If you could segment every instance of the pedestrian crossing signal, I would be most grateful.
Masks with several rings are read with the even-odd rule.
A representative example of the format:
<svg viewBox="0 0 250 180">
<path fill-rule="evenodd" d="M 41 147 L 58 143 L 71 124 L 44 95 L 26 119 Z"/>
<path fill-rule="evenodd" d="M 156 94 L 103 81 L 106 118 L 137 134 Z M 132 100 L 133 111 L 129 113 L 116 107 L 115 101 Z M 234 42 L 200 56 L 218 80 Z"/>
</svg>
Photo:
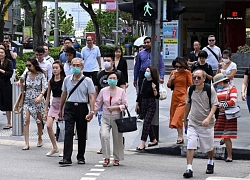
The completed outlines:
<svg viewBox="0 0 250 180">
<path fill-rule="evenodd" d="M 157 19 L 157 5 L 158 0 L 134 0 L 133 3 L 134 6 L 133 17 L 134 20 L 147 21 L 149 21 Z"/>
</svg>

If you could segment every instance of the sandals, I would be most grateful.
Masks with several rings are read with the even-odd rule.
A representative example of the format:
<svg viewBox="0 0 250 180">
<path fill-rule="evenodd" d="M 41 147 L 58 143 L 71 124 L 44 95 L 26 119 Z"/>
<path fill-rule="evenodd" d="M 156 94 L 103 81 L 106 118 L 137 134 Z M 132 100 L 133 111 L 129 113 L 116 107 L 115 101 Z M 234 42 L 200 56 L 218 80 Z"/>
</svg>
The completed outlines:
<svg viewBox="0 0 250 180">
<path fill-rule="evenodd" d="M 113 165 L 114 166 L 119 166 L 119 160 L 114 160 Z"/>
<path fill-rule="evenodd" d="M 103 163 L 103 167 L 107 167 L 109 165 L 110 161 L 110 159 L 106 158 L 105 159 Z"/>
<path fill-rule="evenodd" d="M 2 128 L 5 130 L 12 128 L 12 126 L 11 125 L 7 125 Z"/>
<path fill-rule="evenodd" d="M 184 142 L 183 138 L 182 140 L 177 140 L 176 144 L 183 144 Z"/>
<path fill-rule="evenodd" d="M 224 139 L 221 139 L 220 141 L 220 145 L 224 145 L 225 143 Z"/>
</svg>

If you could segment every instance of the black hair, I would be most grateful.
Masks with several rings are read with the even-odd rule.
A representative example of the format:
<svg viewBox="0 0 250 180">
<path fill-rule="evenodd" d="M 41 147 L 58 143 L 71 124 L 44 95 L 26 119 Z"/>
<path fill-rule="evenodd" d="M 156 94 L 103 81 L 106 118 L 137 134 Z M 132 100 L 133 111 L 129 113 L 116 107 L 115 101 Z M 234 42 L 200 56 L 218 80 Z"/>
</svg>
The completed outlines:
<svg viewBox="0 0 250 180">
<path fill-rule="evenodd" d="M 68 37 L 64 39 L 64 43 L 67 39 L 68 40 L 72 43 L 72 39 Z"/>
<path fill-rule="evenodd" d="M 146 37 L 145 36 L 144 41 L 148 39 L 151 41 L 151 37 Z"/>
<path fill-rule="evenodd" d="M 65 51 L 65 53 L 73 54 L 74 57 L 76 57 L 76 50 L 72 47 L 67 47 Z"/>
<path fill-rule="evenodd" d="M 37 72 L 39 72 L 44 73 L 44 72 L 39 65 L 37 59 L 33 57 L 31 57 L 26 60 L 29 61 L 35 68 Z"/>
<path fill-rule="evenodd" d="M 176 63 L 177 63 L 181 64 L 184 69 L 186 69 L 190 70 L 190 69 L 185 58 L 180 56 L 178 56 L 178 58 L 177 56 L 175 60 L 173 60 L 172 65 L 173 68 L 175 68 Z"/>
<path fill-rule="evenodd" d="M 58 64 L 61 70 L 60 75 L 60 79 L 63 81 L 66 76 L 63 66 L 63 65 L 60 60 L 56 60 L 54 61 L 52 67 L 54 64 Z M 55 75 L 52 73 L 52 77 L 49 82 L 52 83 L 56 82 L 54 80 Z"/>
<path fill-rule="evenodd" d="M 198 57 L 207 58 L 208 57 L 208 53 L 206 51 L 202 50 L 200 52 L 199 50 Z"/>
<path fill-rule="evenodd" d="M 117 81 L 120 77 L 116 71 L 110 71 L 107 75 L 107 79 L 110 75 L 115 74 L 117 77 Z"/>
<path fill-rule="evenodd" d="M 38 46 L 35 50 L 35 52 L 41 53 L 45 53 L 45 51 L 43 47 L 44 46 Z"/>
<path fill-rule="evenodd" d="M 222 55 L 228 55 L 229 58 L 233 57 L 232 56 L 232 54 L 230 50 L 227 49 L 223 51 Z"/>
<path fill-rule="evenodd" d="M 120 59 L 124 58 L 123 57 L 123 51 L 121 47 L 120 46 L 116 46 L 114 50 L 114 55 L 115 57 L 115 53 L 118 49 L 119 50 L 121 51 L 121 55 Z"/>
<path fill-rule="evenodd" d="M 114 58 L 113 53 L 106 53 L 102 56 L 104 57 L 108 57 L 112 58 L 113 61 L 113 56 Z"/>
</svg>

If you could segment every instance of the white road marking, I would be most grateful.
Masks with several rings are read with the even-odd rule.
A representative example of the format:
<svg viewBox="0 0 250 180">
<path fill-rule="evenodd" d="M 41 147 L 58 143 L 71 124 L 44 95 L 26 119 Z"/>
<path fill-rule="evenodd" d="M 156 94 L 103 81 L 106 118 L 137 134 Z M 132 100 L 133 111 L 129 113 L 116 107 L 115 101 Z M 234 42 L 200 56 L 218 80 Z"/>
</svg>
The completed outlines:
<svg viewBox="0 0 250 180">
<path fill-rule="evenodd" d="M 97 171 L 102 172 L 100 171 L 105 171 L 105 169 L 92 169 L 89 171 Z"/>
<path fill-rule="evenodd" d="M 101 173 L 87 173 L 84 175 L 91 176 L 100 176 Z"/>
</svg>

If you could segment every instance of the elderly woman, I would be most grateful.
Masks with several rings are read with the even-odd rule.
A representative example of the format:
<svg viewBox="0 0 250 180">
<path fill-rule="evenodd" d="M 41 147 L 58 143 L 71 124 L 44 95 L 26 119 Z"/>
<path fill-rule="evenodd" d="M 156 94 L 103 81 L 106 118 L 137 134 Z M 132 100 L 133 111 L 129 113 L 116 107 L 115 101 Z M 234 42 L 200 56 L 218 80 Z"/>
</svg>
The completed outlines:
<svg viewBox="0 0 250 180">
<path fill-rule="evenodd" d="M 217 85 L 217 95 L 219 103 L 219 114 L 214 127 L 214 138 L 224 138 L 224 141 L 226 145 L 227 155 L 226 162 L 232 162 L 232 143 L 231 139 L 236 139 L 237 137 L 237 118 L 227 120 L 225 114 L 225 109 L 229 108 L 235 105 L 235 104 L 237 100 L 237 91 L 236 87 L 230 84 L 230 79 L 226 76 L 225 76 L 221 73 L 218 74 L 213 77 L 214 83 L 215 84 Z"/>
<path fill-rule="evenodd" d="M 101 135 L 102 133 L 101 140 L 103 157 L 105 158 L 103 165 L 105 167 L 109 166 L 110 160 L 110 131 L 112 127 L 113 145 L 113 151 L 114 161 L 113 165 L 115 166 L 119 166 L 119 161 L 124 159 L 123 134 L 118 132 L 118 129 L 116 124 L 115 119 L 119 119 L 121 111 L 123 111 L 128 104 L 127 101 L 125 90 L 121 88 L 116 86 L 119 78 L 117 73 L 113 71 L 111 71 L 107 76 L 107 81 L 109 86 L 102 89 L 101 89 L 100 93 L 99 93 L 95 103 L 95 112 L 97 112 L 102 106 L 103 110 L 103 114 L 101 120 Z"/>
</svg>

